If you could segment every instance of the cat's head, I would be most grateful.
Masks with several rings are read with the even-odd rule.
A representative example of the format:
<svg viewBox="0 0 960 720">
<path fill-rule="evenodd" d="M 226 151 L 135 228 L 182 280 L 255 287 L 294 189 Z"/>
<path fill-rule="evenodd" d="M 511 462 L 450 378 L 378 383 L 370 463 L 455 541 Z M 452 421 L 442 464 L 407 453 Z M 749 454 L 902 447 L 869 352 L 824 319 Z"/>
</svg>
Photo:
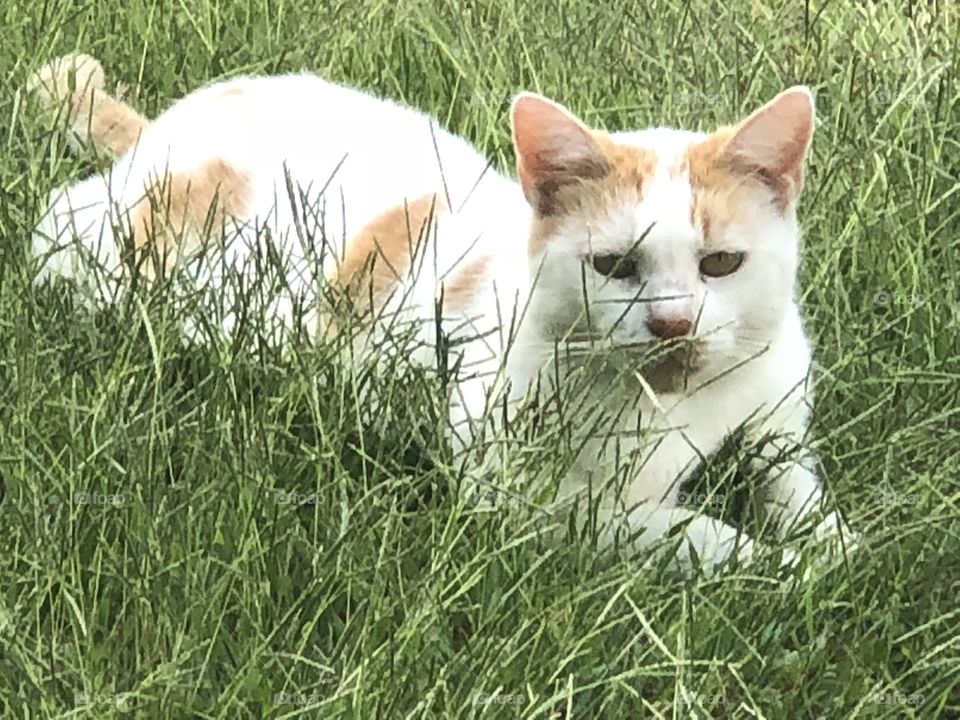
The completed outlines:
<svg viewBox="0 0 960 720">
<path fill-rule="evenodd" d="M 554 339 L 569 338 L 575 348 L 589 338 L 607 343 L 620 358 L 642 358 L 653 347 L 665 352 L 643 365 L 644 375 L 658 391 L 678 390 L 694 376 L 720 373 L 762 353 L 779 332 L 792 303 L 799 239 L 795 208 L 803 183 L 803 170 L 814 127 L 814 103 L 809 89 L 797 87 L 787 90 L 737 124 L 708 134 L 662 128 L 613 134 L 591 129 L 560 105 L 534 94 L 522 93 L 512 102 L 511 117 L 519 181 L 535 215 L 528 249 L 535 278 L 530 309 Z"/>
</svg>

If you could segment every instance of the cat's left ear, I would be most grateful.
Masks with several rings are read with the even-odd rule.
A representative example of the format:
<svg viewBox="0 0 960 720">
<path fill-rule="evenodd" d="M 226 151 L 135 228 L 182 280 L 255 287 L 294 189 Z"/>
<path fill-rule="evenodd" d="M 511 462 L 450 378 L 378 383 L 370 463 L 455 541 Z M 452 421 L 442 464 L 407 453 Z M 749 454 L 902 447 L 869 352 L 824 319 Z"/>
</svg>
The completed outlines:
<svg viewBox="0 0 960 720">
<path fill-rule="evenodd" d="M 742 171 L 756 174 L 769 184 L 785 204 L 796 199 L 803 187 L 804 164 L 811 142 L 815 124 L 814 96 L 806 86 L 795 86 L 781 93 L 768 103 L 751 114 L 736 127 L 733 136 L 724 149 L 723 158 Z"/>
<path fill-rule="evenodd" d="M 612 169 L 611 163 L 590 130 L 562 105 L 532 93 L 520 93 L 513 101 L 510 113 L 514 143 L 517 159 L 517 174 L 527 201 L 542 216 L 558 213 L 557 195 L 563 188 L 585 180 L 597 179 L 606 176 Z"/>
</svg>

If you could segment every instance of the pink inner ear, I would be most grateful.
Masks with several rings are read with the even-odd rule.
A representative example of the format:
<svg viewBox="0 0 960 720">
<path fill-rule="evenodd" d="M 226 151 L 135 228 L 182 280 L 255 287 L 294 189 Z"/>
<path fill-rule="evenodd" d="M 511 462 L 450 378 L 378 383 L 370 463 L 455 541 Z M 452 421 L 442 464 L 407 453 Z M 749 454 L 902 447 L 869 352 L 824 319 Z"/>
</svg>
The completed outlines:
<svg viewBox="0 0 960 720">
<path fill-rule="evenodd" d="M 777 180 L 789 180 L 795 185 L 794 192 L 799 192 L 803 176 L 803 164 L 811 141 L 814 125 L 814 110 L 812 96 L 805 88 L 793 88 L 782 93 L 769 103 L 758 110 L 741 123 L 724 151 L 724 158 L 747 171 L 756 171 L 763 176 Z"/>
<path fill-rule="evenodd" d="M 530 94 L 523 94 L 515 100 L 511 113 L 514 143 L 517 155 L 517 173 L 525 195 L 531 204 L 545 214 L 551 213 L 553 197 L 557 189 L 576 180 L 602 177 L 610 171 L 609 161 L 589 130 L 563 107 L 544 98 Z"/>
</svg>

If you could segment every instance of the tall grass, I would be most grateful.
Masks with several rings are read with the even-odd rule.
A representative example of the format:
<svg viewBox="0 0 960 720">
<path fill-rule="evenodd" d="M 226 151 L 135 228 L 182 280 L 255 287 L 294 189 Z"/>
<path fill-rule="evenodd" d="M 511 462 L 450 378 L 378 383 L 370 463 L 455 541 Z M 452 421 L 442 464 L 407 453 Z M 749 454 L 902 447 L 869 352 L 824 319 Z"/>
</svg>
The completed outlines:
<svg viewBox="0 0 960 720">
<path fill-rule="evenodd" d="M 0 717 L 661 718 L 713 717 L 946 718 L 960 717 L 960 408 L 960 254 L 960 89 L 957 81 L 958 13 L 956 4 L 728 2 L 632 3 L 413 0 L 399 3 L 213 0 L 179 3 L 48 0 L 31 6 L 1 1 L 0 77 Z M 456 479 L 443 438 L 443 385 L 437 376 L 401 364 L 352 370 L 343 347 L 292 339 L 286 353 L 227 345 L 190 350 L 178 336 L 183 308 L 162 291 L 143 290 L 108 312 L 87 312 L 63 286 L 33 286 L 28 237 L 50 188 L 103 166 L 100 158 L 70 156 L 56 131 L 31 113 L 16 91 L 41 63 L 77 48 L 101 58 L 110 77 L 133 84 L 135 105 L 151 116 L 191 88 L 230 74 L 308 69 L 428 109 L 508 169 L 511 158 L 504 102 L 517 89 L 534 89 L 556 97 L 595 124 L 618 130 L 664 123 L 700 129 L 733 121 L 789 84 L 805 82 L 816 90 L 820 121 L 801 215 L 805 232 L 801 299 L 822 376 L 813 433 L 831 495 L 866 539 L 866 547 L 843 564 L 801 583 L 753 572 L 683 581 L 620 556 L 606 557 L 572 534 L 551 544 L 506 512 L 473 513 L 453 496 Z M 706 471 L 716 482 L 750 483 L 734 443 Z M 552 454 L 550 438 L 532 444 L 543 458 Z"/>
</svg>

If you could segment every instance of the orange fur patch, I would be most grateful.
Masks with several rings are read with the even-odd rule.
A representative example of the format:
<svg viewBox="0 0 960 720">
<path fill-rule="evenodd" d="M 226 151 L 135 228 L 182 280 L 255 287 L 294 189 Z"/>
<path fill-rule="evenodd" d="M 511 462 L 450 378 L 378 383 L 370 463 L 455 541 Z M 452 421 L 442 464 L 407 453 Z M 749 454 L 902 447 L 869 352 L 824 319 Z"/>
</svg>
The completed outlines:
<svg viewBox="0 0 960 720">
<path fill-rule="evenodd" d="M 194 250 L 208 231 L 222 231 L 225 223 L 230 218 L 240 219 L 248 215 L 252 191 L 250 180 L 247 174 L 221 159 L 213 159 L 188 172 L 170 174 L 158 179 L 145 188 L 145 194 L 131 209 L 130 216 L 133 233 L 134 247 L 138 254 L 155 253 L 161 260 L 163 268 L 169 269 L 175 264 L 177 257 Z M 148 276 L 154 274 L 156 269 L 147 263 Z"/>
<path fill-rule="evenodd" d="M 108 152 L 116 157 L 126 152 L 149 125 L 149 121 L 130 106 L 105 90 L 103 68 L 97 60 L 86 54 L 69 54 L 53 61 L 36 73 L 26 85 L 49 111 L 66 110 L 70 130 L 82 143 L 91 145 L 96 149 Z M 118 84 L 117 92 L 122 94 L 122 87 Z"/>
<path fill-rule="evenodd" d="M 652 150 L 617 143 L 604 133 L 596 131 L 592 134 L 610 163 L 610 171 L 600 179 L 583 181 L 560 188 L 556 191 L 553 212 L 536 218 L 531 234 L 528 248 L 531 256 L 538 255 L 556 231 L 564 216 L 576 214 L 587 219 L 601 219 L 613 203 L 640 201 L 657 168 L 658 158 Z"/>
<path fill-rule="evenodd" d="M 327 279 L 329 285 L 347 298 L 354 309 L 362 312 L 379 309 L 410 269 L 411 261 L 423 240 L 435 225 L 436 218 L 448 209 L 438 195 L 430 194 L 388 209 L 372 220 L 347 242 L 337 268 Z"/>
<path fill-rule="evenodd" d="M 703 236 L 709 237 L 709 228 L 722 226 L 747 204 L 761 204 L 766 201 L 762 194 L 772 192 L 775 208 L 783 214 L 802 189 L 803 156 L 807 148 L 798 145 L 797 157 L 786 159 L 785 166 L 791 168 L 790 172 L 782 174 L 761 171 L 755 168 L 739 166 L 723 157 L 723 153 L 738 129 L 732 126 L 721 128 L 687 150 L 682 159 L 682 169 L 688 175 L 694 196 L 690 217 L 697 222 L 707 225 Z"/>
<path fill-rule="evenodd" d="M 119 157 L 132 147 L 149 124 L 148 120 L 128 105 L 100 91 L 86 93 L 79 90 L 71 97 L 71 124 L 74 132 L 100 150 L 106 150 L 115 157 Z"/>
<path fill-rule="evenodd" d="M 223 98 L 243 96 L 248 89 L 242 85 L 231 85 L 223 90 L 219 95 Z"/>
<path fill-rule="evenodd" d="M 492 264 L 492 258 L 488 255 L 480 255 L 463 262 L 449 275 L 449 279 L 443 285 L 443 308 L 455 313 L 465 311 L 479 295 L 483 282 L 489 275 Z"/>
<path fill-rule="evenodd" d="M 680 175 L 686 175 L 692 189 L 691 224 L 700 231 L 708 248 L 712 239 L 720 235 L 723 229 L 736 222 L 742 222 L 746 213 L 768 201 L 769 188 L 773 190 L 776 206 L 782 212 L 790 198 L 772 180 L 738 169 L 722 159 L 722 155 L 735 132 L 735 127 L 723 127 L 711 134 L 703 140 L 690 146 L 682 156 L 678 165 Z"/>
<path fill-rule="evenodd" d="M 655 153 L 649 149 L 615 143 L 606 135 L 595 133 L 595 137 L 606 155 L 610 159 L 613 169 L 613 173 L 603 180 L 609 186 L 626 187 L 635 189 L 641 198 L 648 181 L 652 178 L 657 167 L 658 159 Z"/>
</svg>

